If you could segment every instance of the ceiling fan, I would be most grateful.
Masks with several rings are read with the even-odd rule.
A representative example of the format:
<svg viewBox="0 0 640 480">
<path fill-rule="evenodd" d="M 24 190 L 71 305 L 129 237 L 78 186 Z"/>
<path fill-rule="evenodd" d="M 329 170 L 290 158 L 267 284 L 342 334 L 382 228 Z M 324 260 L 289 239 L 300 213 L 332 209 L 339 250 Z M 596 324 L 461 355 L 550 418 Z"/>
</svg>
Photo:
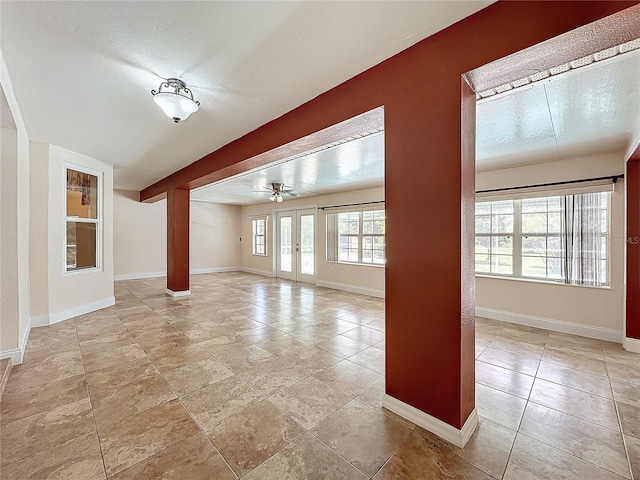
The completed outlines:
<svg viewBox="0 0 640 480">
<path fill-rule="evenodd" d="M 284 199 L 284 195 L 292 197 L 297 197 L 300 195 L 292 188 L 287 186 L 282 183 L 272 182 L 270 187 L 262 187 L 266 190 L 271 192 L 271 195 L 268 197 L 270 201 L 275 202 L 281 203 Z M 260 193 L 266 193 L 261 190 L 253 192 Z"/>
</svg>

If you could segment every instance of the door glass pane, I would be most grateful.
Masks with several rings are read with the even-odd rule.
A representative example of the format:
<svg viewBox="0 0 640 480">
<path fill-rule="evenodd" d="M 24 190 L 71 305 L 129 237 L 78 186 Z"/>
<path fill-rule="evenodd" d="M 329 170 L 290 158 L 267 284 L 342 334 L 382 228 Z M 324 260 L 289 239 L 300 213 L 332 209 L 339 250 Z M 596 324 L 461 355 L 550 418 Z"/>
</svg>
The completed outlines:
<svg viewBox="0 0 640 480">
<path fill-rule="evenodd" d="M 280 220 L 280 270 L 286 272 L 292 272 L 292 217 L 282 217 Z"/>
<path fill-rule="evenodd" d="M 300 273 L 308 275 L 314 275 L 314 260 L 315 256 L 314 251 L 314 215 L 302 215 L 300 218 L 300 244 L 301 260 Z"/>
</svg>

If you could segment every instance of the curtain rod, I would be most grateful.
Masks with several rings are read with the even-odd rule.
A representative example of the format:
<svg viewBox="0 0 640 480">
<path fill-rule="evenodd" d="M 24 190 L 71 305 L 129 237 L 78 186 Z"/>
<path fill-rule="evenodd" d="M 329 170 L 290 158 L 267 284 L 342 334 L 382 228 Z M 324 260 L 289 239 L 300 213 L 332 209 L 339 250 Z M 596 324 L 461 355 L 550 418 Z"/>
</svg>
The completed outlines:
<svg viewBox="0 0 640 480">
<path fill-rule="evenodd" d="M 521 186 L 500 188 L 494 189 L 482 190 L 476 191 L 476 194 L 483 193 L 491 193 L 495 192 L 517 190 L 533 188 L 554 186 L 579 183 L 595 181 L 602 180 L 612 180 L 614 184 L 620 179 L 624 178 L 624 174 L 617 175 L 584 179 L 556 182 L 541 184 Z"/>
<path fill-rule="evenodd" d="M 366 202 L 347 204 L 341 205 L 334 205 L 328 206 L 318 207 L 319 210 L 323 210 L 327 209 L 338 208 L 356 206 L 368 205 L 373 204 L 379 204 L 384 203 L 384 200 L 380 201 L 376 201 Z"/>
</svg>

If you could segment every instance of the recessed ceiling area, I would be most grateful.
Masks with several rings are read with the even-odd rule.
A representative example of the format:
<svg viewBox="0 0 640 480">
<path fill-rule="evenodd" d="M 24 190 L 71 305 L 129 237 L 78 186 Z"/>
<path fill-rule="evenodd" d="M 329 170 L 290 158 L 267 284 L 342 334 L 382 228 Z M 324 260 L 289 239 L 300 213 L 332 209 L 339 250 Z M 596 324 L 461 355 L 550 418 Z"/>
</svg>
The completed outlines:
<svg viewBox="0 0 640 480">
<path fill-rule="evenodd" d="M 564 158 L 625 150 L 635 134 L 640 131 L 640 50 L 635 50 L 606 60 L 553 76 L 533 84 L 477 101 L 476 166 L 479 171 L 558 160 Z"/>
<path fill-rule="evenodd" d="M 383 186 L 384 178 L 384 132 L 380 132 L 368 136 L 347 142 L 339 145 L 256 171 L 245 173 L 190 192 L 193 200 L 240 205 L 269 202 L 270 188 L 272 182 L 282 183 L 293 189 L 302 197 L 321 195 L 350 190 L 358 190 Z"/>
<path fill-rule="evenodd" d="M 476 147 L 476 169 L 480 171 L 546 162 L 578 156 L 625 150 L 635 133 L 640 131 L 640 80 L 637 73 L 640 69 L 640 49 L 551 77 L 533 84 L 479 100 L 477 104 Z M 382 186 L 384 182 L 384 133 L 382 132 L 265 169 L 246 173 L 202 188 L 192 192 L 192 198 L 197 200 L 240 205 L 268 202 L 269 191 L 265 188 L 273 182 L 282 182 L 293 188 L 303 197 Z"/>
</svg>

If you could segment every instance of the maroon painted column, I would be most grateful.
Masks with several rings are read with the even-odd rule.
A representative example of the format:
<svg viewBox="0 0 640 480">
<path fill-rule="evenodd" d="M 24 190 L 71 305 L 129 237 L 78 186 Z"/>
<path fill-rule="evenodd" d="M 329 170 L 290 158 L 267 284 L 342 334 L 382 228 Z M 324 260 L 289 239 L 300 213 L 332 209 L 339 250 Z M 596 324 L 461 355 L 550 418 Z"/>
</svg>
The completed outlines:
<svg viewBox="0 0 640 480">
<path fill-rule="evenodd" d="M 181 296 L 190 295 L 189 284 L 189 235 L 190 213 L 190 193 L 188 189 L 175 188 L 167 190 L 167 293 L 173 296 Z"/>
<path fill-rule="evenodd" d="M 640 144 L 627 162 L 626 176 L 625 180 L 627 208 L 627 244 L 626 267 L 626 336 L 624 346 L 628 350 L 640 353 Z"/>
<path fill-rule="evenodd" d="M 386 393 L 383 406 L 459 446 L 463 446 L 479 423 L 475 407 L 474 334 L 475 317 L 474 234 L 475 181 L 475 94 L 459 74 L 451 73 L 441 82 L 438 96 L 420 97 L 416 95 L 399 106 L 385 105 L 385 193 L 387 228 L 386 299 Z"/>
</svg>

